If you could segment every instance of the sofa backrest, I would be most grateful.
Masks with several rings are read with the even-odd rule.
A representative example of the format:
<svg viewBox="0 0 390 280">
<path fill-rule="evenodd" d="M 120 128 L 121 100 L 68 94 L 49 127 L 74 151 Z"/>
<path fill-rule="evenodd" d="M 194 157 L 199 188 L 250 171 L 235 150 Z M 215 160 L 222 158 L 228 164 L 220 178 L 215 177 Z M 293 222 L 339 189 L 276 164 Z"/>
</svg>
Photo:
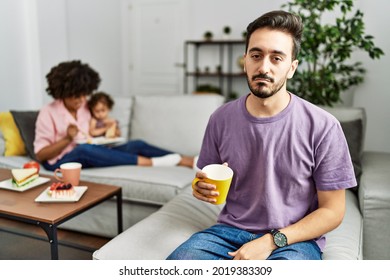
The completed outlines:
<svg viewBox="0 0 390 280">
<path fill-rule="evenodd" d="M 110 115 L 114 118 L 119 121 L 119 126 L 121 131 L 122 137 L 128 138 L 129 133 L 130 123 L 133 108 L 134 98 L 132 97 L 123 97 L 113 96 L 114 101 L 115 103 L 112 111 Z"/>
<path fill-rule="evenodd" d="M 366 130 L 366 114 L 364 108 L 350 107 L 321 107 L 330 113 L 338 119 L 341 125 L 347 140 L 352 160 L 354 167 L 356 178 L 359 184 L 361 173 L 362 175 L 362 159 L 364 147 L 365 134 Z"/>
<path fill-rule="evenodd" d="M 213 94 L 204 94 L 200 95 L 188 94 L 190 95 L 150 96 L 135 96 L 132 115 L 130 123 L 130 128 L 129 139 L 140 139 L 163 148 L 186 155 L 197 155 L 200 150 L 205 130 L 209 117 L 217 108 L 223 104 L 225 99 L 222 96 Z"/>
<path fill-rule="evenodd" d="M 360 107 L 325 107 L 324 105 L 323 109 L 330 113 L 338 119 L 342 125 L 344 124 L 351 123 L 359 121 L 361 121 L 362 139 L 361 138 L 362 143 L 362 147 L 363 149 L 364 143 L 366 130 L 366 126 L 367 120 L 365 109 Z M 346 130 L 345 133 L 349 133 Z"/>
</svg>

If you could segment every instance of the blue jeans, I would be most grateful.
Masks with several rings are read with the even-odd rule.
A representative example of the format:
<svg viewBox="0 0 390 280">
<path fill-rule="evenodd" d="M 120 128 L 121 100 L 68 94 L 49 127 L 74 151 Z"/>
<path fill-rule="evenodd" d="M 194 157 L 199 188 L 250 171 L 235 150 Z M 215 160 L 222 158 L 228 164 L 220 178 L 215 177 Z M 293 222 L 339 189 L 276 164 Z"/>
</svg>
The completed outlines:
<svg viewBox="0 0 390 280">
<path fill-rule="evenodd" d="M 133 140 L 121 145 L 109 147 L 99 145 L 83 144 L 77 146 L 70 152 L 60 159 L 55 164 L 51 165 L 46 162 L 42 165 L 48 170 L 54 171 L 57 168 L 63 163 L 70 162 L 77 162 L 81 163 L 83 168 L 94 167 L 102 167 L 122 165 L 137 165 L 137 160 L 138 156 L 143 156 L 147 158 L 165 156 L 163 155 L 171 154 L 172 152 L 153 146 L 141 140 Z"/>
<path fill-rule="evenodd" d="M 185 242 L 177 248 L 168 256 L 167 260 L 220 260 L 233 259 L 227 252 L 234 252 L 246 243 L 265 235 L 263 234 L 255 234 L 230 226 L 218 224 L 194 234 Z M 306 241 L 293 244 L 274 250 L 267 260 L 321 260 L 321 252 L 317 244 L 313 241 Z"/>
</svg>

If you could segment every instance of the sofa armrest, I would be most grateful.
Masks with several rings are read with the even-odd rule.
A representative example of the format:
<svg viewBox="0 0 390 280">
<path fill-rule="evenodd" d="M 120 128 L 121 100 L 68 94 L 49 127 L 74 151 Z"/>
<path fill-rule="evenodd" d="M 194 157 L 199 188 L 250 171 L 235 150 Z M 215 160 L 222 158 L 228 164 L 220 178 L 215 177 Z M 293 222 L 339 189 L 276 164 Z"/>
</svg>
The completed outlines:
<svg viewBox="0 0 390 280">
<path fill-rule="evenodd" d="M 362 254 L 363 248 L 363 239 L 362 235 L 363 222 L 359 207 L 358 199 L 355 193 L 350 190 L 346 190 L 346 210 L 344 218 L 341 224 L 337 228 L 326 234 L 326 245 L 322 256 L 323 260 L 359 260 L 363 258 Z"/>
<path fill-rule="evenodd" d="M 363 173 L 360 181 L 359 192 L 359 199 L 360 207 L 363 217 L 363 259 L 390 259 L 390 244 L 387 237 L 390 236 L 390 153 L 370 152 L 364 152 L 362 164 Z"/>
</svg>

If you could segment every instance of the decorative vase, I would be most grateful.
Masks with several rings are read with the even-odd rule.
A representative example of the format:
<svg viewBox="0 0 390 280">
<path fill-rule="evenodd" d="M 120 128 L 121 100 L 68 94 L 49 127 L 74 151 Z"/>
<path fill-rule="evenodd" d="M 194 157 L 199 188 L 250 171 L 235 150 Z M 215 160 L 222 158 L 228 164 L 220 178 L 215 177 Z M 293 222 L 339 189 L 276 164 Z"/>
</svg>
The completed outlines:
<svg viewBox="0 0 390 280">
<path fill-rule="evenodd" d="M 243 55 L 242 55 L 238 57 L 237 62 L 238 66 L 240 67 L 243 72 L 244 70 L 244 66 L 245 60 Z"/>
<path fill-rule="evenodd" d="M 210 31 L 206 31 L 203 36 L 204 40 L 207 41 L 211 41 L 213 38 L 213 33 Z"/>
</svg>

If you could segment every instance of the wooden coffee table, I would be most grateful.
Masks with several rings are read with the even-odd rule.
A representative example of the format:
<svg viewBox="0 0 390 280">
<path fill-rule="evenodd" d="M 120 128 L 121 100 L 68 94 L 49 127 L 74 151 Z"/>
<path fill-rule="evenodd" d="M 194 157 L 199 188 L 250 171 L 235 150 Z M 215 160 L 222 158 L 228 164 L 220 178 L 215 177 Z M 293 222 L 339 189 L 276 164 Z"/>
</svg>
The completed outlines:
<svg viewBox="0 0 390 280">
<path fill-rule="evenodd" d="M 54 203 L 43 203 L 33 201 L 53 182 L 57 180 L 54 177 L 45 175 L 40 175 L 51 179 L 49 182 L 22 192 L 20 192 L 4 189 L 0 189 L 0 217 L 6 218 L 39 226 L 46 232 L 51 248 L 51 259 L 58 259 L 58 250 L 57 227 L 68 220 L 105 201 L 116 196 L 117 205 L 118 233 L 122 232 L 123 228 L 122 213 L 122 190 L 120 187 L 84 181 L 80 181 L 80 186 L 88 186 L 88 190 L 84 194 L 78 202 Z M 11 178 L 11 170 L 0 168 L 0 181 Z"/>
</svg>

